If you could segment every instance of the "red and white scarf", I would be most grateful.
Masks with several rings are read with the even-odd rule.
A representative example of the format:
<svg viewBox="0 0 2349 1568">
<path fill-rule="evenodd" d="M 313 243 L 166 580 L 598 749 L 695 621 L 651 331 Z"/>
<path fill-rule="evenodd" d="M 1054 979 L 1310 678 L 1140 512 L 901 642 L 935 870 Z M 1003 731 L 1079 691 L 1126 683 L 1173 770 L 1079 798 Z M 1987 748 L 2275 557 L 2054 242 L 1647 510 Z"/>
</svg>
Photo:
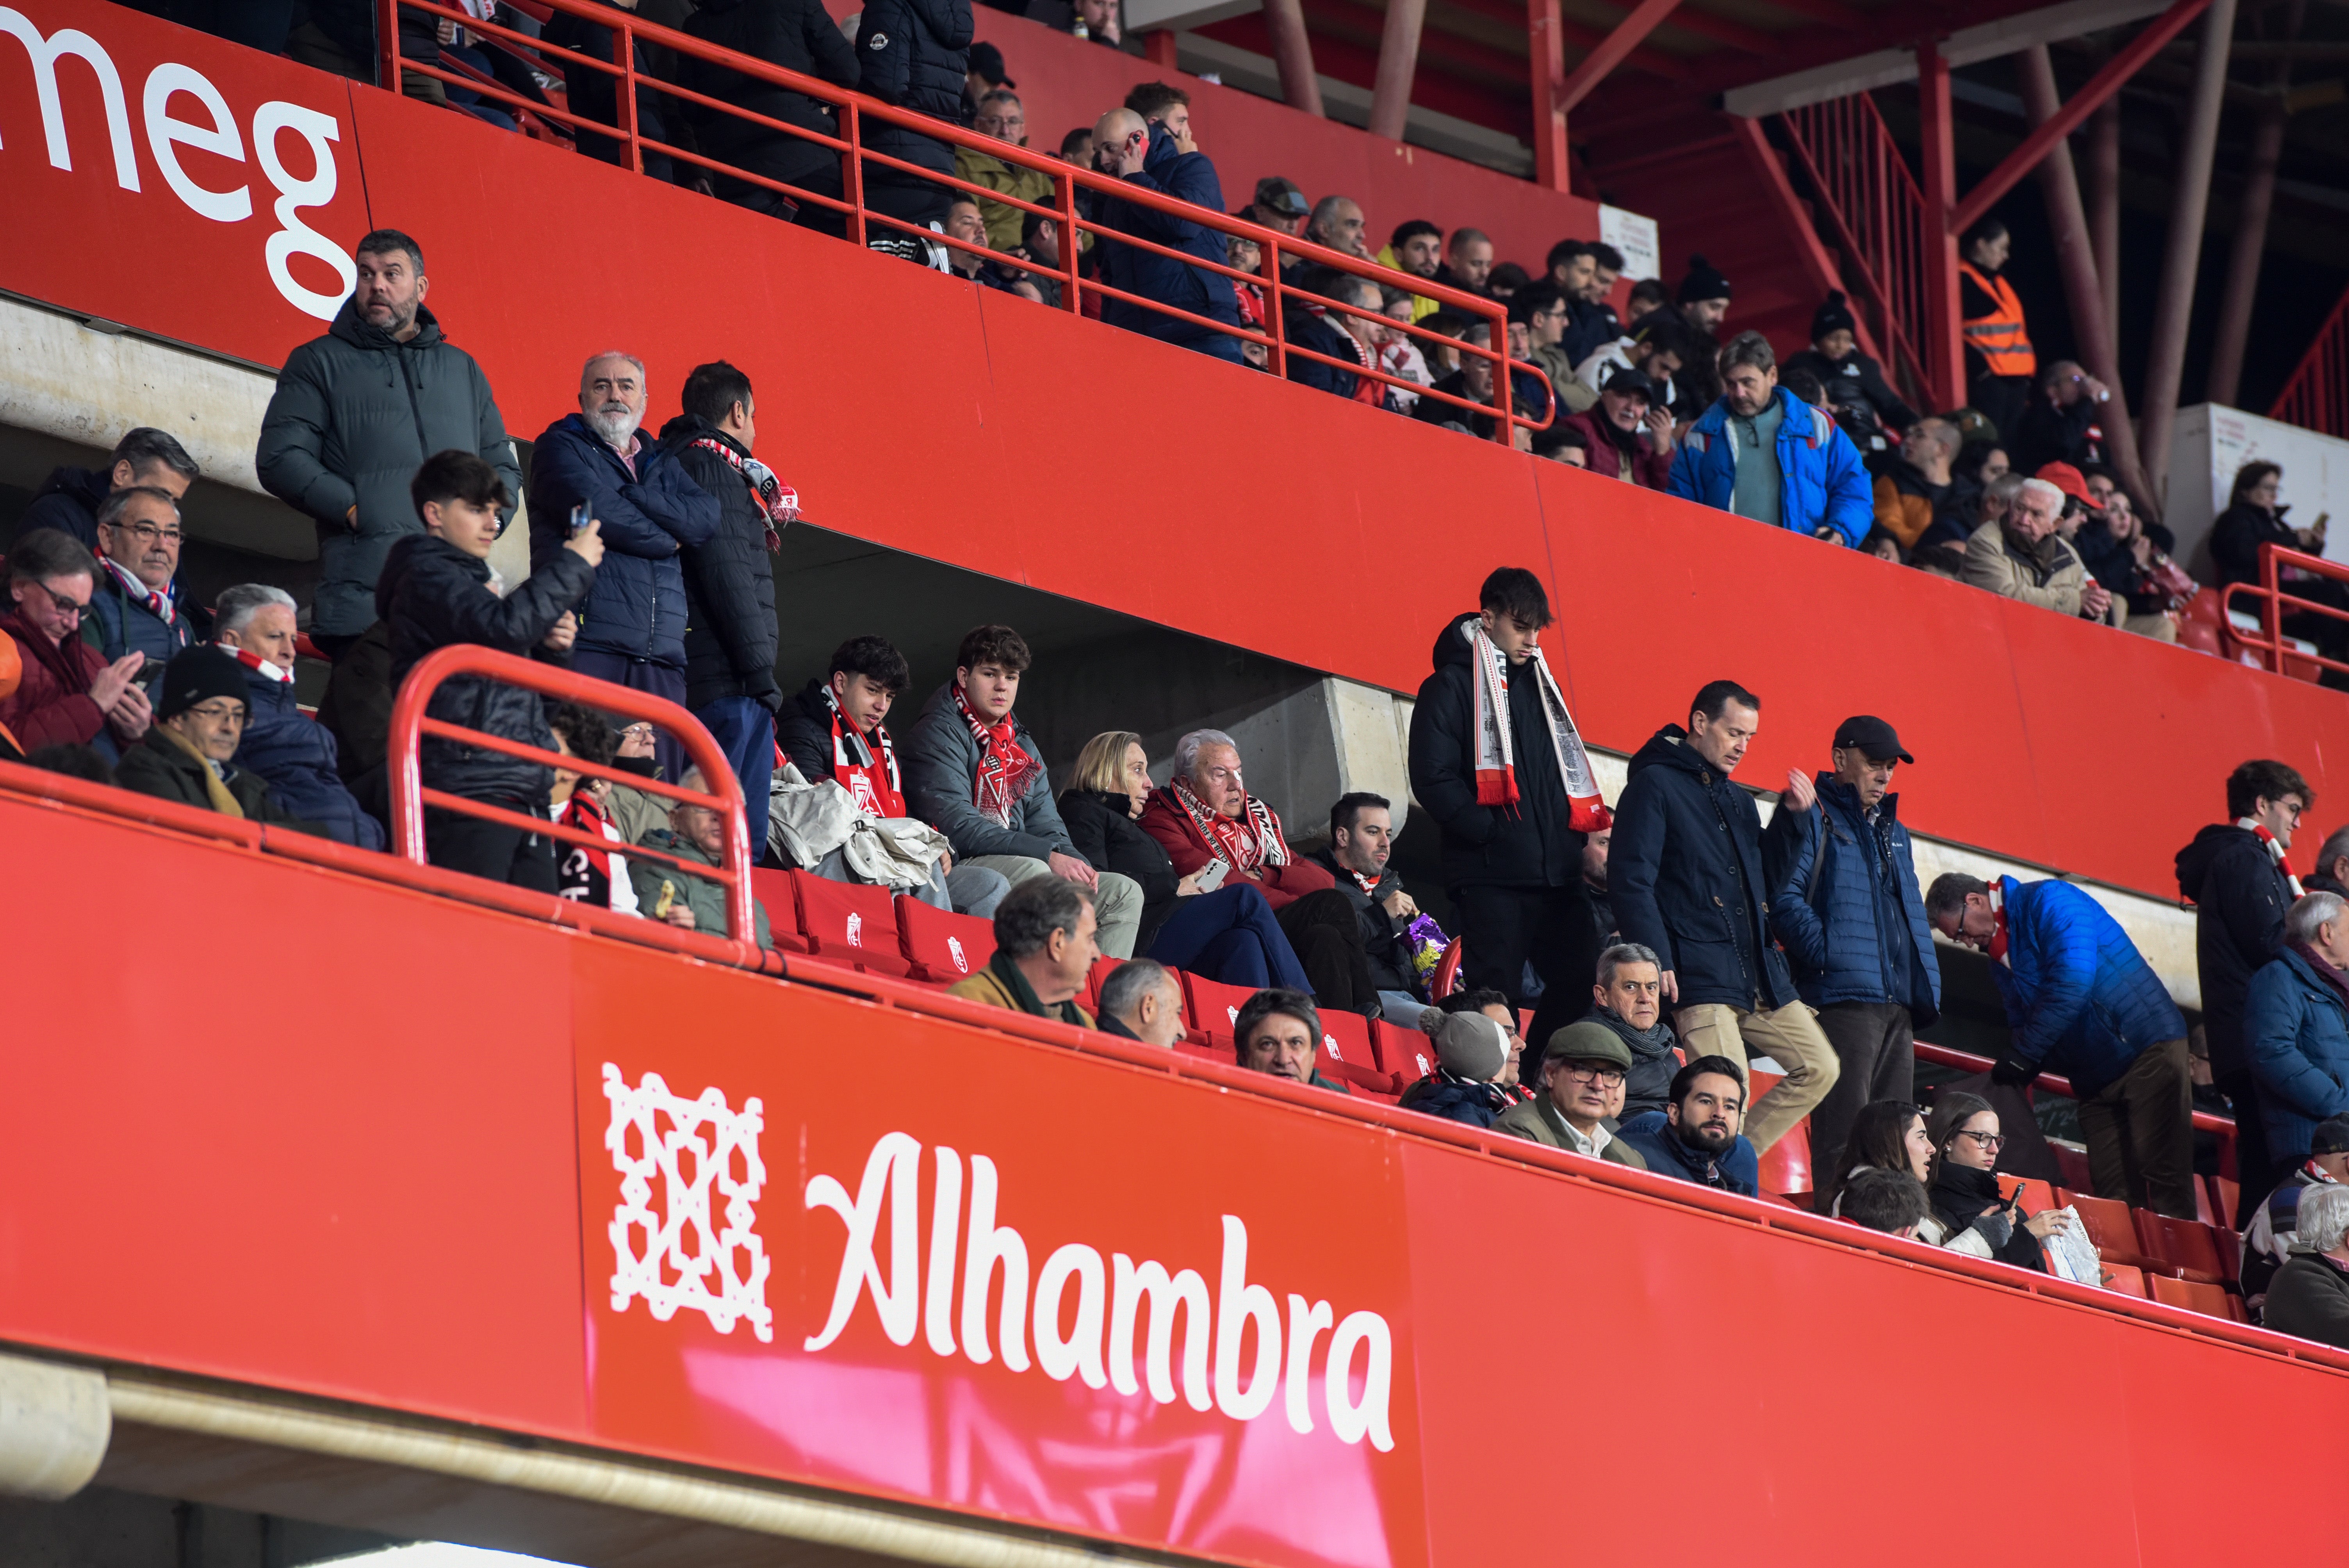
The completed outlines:
<svg viewBox="0 0 2349 1568">
<path fill-rule="evenodd" d="M 1259 798 L 1247 794 L 1242 817 L 1227 818 L 1211 809 L 1194 793 L 1185 780 L 1178 778 L 1170 786 L 1174 799 L 1210 847 L 1237 871 L 1249 873 L 1265 865 L 1278 867 L 1288 864 L 1290 858 L 1276 812 Z"/>
<path fill-rule="evenodd" d="M 290 683 L 294 677 L 292 672 L 285 669 L 248 649 L 235 647 L 226 649 L 245 667 L 264 674 L 279 684 Z"/>
<path fill-rule="evenodd" d="M 2294 901 L 2304 895 L 2304 891 L 2301 882 L 2288 864 L 2285 848 L 2270 829 L 2251 817 L 2238 818 L 2234 825 L 2251 831 L 2263 845 L 2272 863 L 2286 882 Z"/>
<path fill-rule="evenodd" d="M 2008 958 L 2009 944 L 2009 929 L 2008 915 L 2003 901 L 2003 880 L 1993 880 L 1988 885 L 1988 898 L 1994 919 L 1994 929 L 1990 940 L 1988 954 L 1993 961 L 2011 964 Z"/>
<path fill-rule="evenodd" d="M 150 590 L 135 574 L 105 552 L 102 546 L 98 552 L 99 561 L 109 569 L 129 596 L 145 605 L 149 611 L 168 625 L 175 622 L 176 611 L 169 588 L 162 591 Z"/>
<path fill-rule="evenodd" d="M 767 549 L 778 552 L 781 548 L 780 530 L 800 519 L 799 500 L 795 488 L 781 484 L 773 471 L 758 459 L 743 456 L 729 443 L 713 436 L 698 438 L 692 446 L 714 452 L 732 466 L 749 487 L 764 520 Z"/>
<path fill-rule="evenodd" d="M 625 859 L 617 854 L 565 841 L 558 845 L 558 892 L 562 897 L 630 914 L 641 913 Z M 585 788 L 575 791 L 554 819 L 557 823 L 599 836 L 616 845 L 625 841 L 595 797 Z"/>
<path fill-rule="evenodd" d="M 897 760 L 885 726 L 876 725 L 874 735 L 878 744 L 879 758 L 877 766 L 874 748 L 843 709 L 830 686 L 822 689 L 832 720 L 833 779 L 844 788 L 859 808 L 885 820 L 907 817 Z"/>
<path fill-rule="evenodd" d="M 991 726 L 983 721 L 970 707 L 959 684 L 950 688 L 955 704 L 978 740 L 981 754 L 974 785 L 974 807 L 999 826 L 1009 827 L 1011 813 L 1042 765 L 1019 744 L 1011 714 Z"/>
<path fill-rule="evenodd" d="M 1480 617 L 1471 616 L 1460 623 L 1460 634 L 1470 642 L 1476 672 L 1473 683 L 1476 739 L 1475 774 L 1478 803 L 1489 806 L 1517 806 L 1523 799 L 1515 770 L 1515 738 L 1509 715 L 1508 659 L 1488 635 Z M 1609 826 L 1614 819 L 1603 801 L 1573 720 L 1543 655 L 1537 648 L 1530 656 L 1543 708 L 1548 718 L 1548 736 L 1569 802 L 1569 826 L 1577 831 L 1594 832 Z"/>
</svg>

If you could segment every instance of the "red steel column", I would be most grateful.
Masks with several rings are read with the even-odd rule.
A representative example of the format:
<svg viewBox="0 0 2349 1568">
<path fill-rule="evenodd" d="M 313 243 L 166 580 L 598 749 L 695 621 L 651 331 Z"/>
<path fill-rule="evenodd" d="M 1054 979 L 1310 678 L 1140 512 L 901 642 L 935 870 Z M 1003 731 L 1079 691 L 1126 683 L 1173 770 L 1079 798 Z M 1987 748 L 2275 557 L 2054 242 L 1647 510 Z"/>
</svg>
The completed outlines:
<svg viewBox="0 0 2349 1568">
<path fill-rule="evenodd" d="M 1955 409 L 1965 403 L 1957 240 L 1950 226 L 1957 202 L 1949 64 L 1933 39 L 1917 45 L 1920 116 L 1922 191 L 1925 205 L 1925 317 L 1921 336 L 1933 401 L 1942 409 Z"/>
<path fill-rule="evenodd" d="M 1387 0 L 1368 129 L 1371 134 L 1394 140 L 1403 139 L 1425 12 L 1425 0 Z"/>
<path fill-rule="evenodd" d="M 1284 103 L 1317 117 L 1325 114 L 1299 0 L 1264 0 L 1264 15 L 1270 36 Z"/>
<path fill-rule="evenodd" d="M 1536 184 L 1562 193 L 1571 189 L 1565 110 L 1560 106 L 1566 74 L 1563 60 L 1563 35 L 1559 0 L 1527 0 L 1527 15 L 1532 139 L 1536 158 Z"/>
<path fill-rule="evenodd" d="M 1145 57 L 1154 65 L 1166 70 L 1178 69 L 1176 33 L 1165 27 L 1145 30 L 1142 36 Z"/>
<path fill-rule="evenodd" d="M 2158 486 L 2165 486 L 2207 211 L 2209 192 L 2236 12 L 2236 0 L 2212 0 L 2204 19 L 2186 129 L 2170 187 L 2173 198 L 2160 290 L 2157 303 L 2143 393 L 2142 452 L 2148 475 Z"/>
</svg>

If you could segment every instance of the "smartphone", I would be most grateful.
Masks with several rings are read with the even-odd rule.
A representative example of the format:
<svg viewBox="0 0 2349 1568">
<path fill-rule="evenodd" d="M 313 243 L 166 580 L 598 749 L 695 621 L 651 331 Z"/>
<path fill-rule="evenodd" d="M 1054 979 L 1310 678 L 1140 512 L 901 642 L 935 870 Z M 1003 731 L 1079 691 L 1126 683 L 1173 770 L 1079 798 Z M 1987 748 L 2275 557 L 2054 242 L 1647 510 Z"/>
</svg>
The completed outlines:
<svg viewBox="0 0 2349 1568">
<path fill-rule="evenodd" d="M 569 518 L 569 531 L 572 537 L 578 537 L 591 520 L 590 509 L 583 502 L 573 507 Z"/>
<path fill-rule="evenodd" d="M 1214 892 L 1221 886 L 1230 869 L 1229 863 L 1218 857 L 1202 870 L 1197 885 L 1202 892 Z"/>
</svg>

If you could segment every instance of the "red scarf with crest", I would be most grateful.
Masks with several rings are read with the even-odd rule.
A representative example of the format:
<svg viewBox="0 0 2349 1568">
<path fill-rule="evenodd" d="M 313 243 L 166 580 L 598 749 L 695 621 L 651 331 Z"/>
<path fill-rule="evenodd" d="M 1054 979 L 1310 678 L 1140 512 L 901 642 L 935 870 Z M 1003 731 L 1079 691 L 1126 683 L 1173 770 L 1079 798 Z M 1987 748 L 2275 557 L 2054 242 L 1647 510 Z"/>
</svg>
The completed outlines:
<svg viewBox="0 0 2349 1568">
<path fill-rule="evenodd" d="M 973 733 L 981 753 L 974 786 L 974 806 L 997 825 L 1009 827 L 1011 812 L 1042 766 L 1018 743 L 1012 714 L 1007 712 L 1001 720 L 992 725 L 984 722 L 970 707 L 959 684 L 950 688 L 955 704 Z"/>
</svg>

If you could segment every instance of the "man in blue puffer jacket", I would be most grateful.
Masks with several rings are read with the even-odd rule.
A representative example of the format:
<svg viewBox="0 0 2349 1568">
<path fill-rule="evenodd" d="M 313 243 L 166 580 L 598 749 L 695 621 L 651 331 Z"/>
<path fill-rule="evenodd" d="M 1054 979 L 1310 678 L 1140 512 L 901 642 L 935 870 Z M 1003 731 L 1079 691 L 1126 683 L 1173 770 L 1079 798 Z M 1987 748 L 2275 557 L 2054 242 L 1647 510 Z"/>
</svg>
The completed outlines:
<svg viewBox="0 0 2349 1568">
<path fill-rule="evenodd" d="M 1843 721 L 1833 738 L 1834 771 L 1817 774 L 1811 800 L 1800 799 L 1791 783 L 1763 838 L 1773 932 L 1784 944 L 1802 1000 L 1814 1008 L 1842 1067 L 1836 1082 L 1810 1116 L 1814 1166 L 1823 1172 L 1843 1147 L 1860 1107 L 1876 1100 L 1913 1101 L 1914 1032 L 1938 1017 L 1940 978 L 1907 831 L 1897 819 L 1898 796 L 1888 789 L 1898 766 L 1913 762 L 1890 724 L 1862 715 Z"/>
<path fill-rule="evenodd" d="M 1095 161 L 1098 171 L 1119 178 L 1129 185 L 1219 212 L 1224 204 L 1215 167 L 1204 153 L 1183 151 L 1162 121 L 1145 122 L 1131 109 L 1118 108 L 1102 117 L 1095 130 Z M 1237 297 L 1228 277 L 1105 238 L 1099 247 L 1100 282 L 1126 293 L 1236 328 L 1239 321 Z M 1226 237 L 1221 231 L 1134 202 L 1103 197 L 1096 215 L 1102 226 L 1219 264 L 1227 264 Z M 1106 323 L 1238 363 L 1241 340 L 1180 317 L 1109 297 L 1103 305 Z"/>
<path fill-rule="evenodd" d="M 2012 1030 L 2009 1052 L 1993 1068 L 1993 1082 L 2025 1085 L 2043 1071 L 2066 1074 L 2077 1099 L 2095 1193 L 2177 1217 L 2196 1218 L 2191 1135 L 2192 1090 L 2184 1021 L 2161 983 L 2116 920 L 2082 889 L 2055 880 L 2024 883 L 2005 876 L 1992 884 L 1957 872 L 1939 876 L 1925 897 L 1928 919 L 1943 936 L 1986 952 Z"/>
<path fill-rule="evenodd" d="M 1740 334 L 1719 351 L 1723 397 L 1683 432 L 1666 487 L 1670 493 L 1787 530 L 1857 547 L 1873 524 L 1872 481 L 1855 446 L 1825 411 L 1805 403 L 1777 385 L 1775 356 L 1765 338 L 1751 331 Z"/>
<path fill-rule="evenodd" d="M 233 761 L 264 779 L 288 811 L 340 842 L 377 851 L 386 848 L 385 827 L 362 809 L 341 778 L 336 736 L 299 708 L 294 693 L 297 605 L 290 593 L 273 586 L 247 583 L 225 589 L 215 601 L 216 645 L 234 656 L 244 671 L 248 688 L 248 717 Z"/>
<path fill-rule="evenodd" d="M 579 413 L 564 417 L 539 437 L 533 454 L 528 500 L 533 573 L 554 561 L 570 536 L 572 509 L 582 504 L 598 523 L 607 555 L 582 604 L 571 665 L 575 672 L 685 704 L 688 697 L 685 642 L 688 611 L 680 550 L 709 544 L 721 518 L 719 502 L 696 484 L 674 453 L 646 438 L 639 430 L 647 402 L 644 365 L 632 356 L 609 352 L 590 359 L 583 369 Z M 663 732 L 655 751 L 668 779 L 681 778 L 688 762 L 681 743 Z"/>
<path fill-rule="evenodd" d="M 2317 1123 L 2349 1111 L 2349 908 L 2338 895 L 2317 892 L 2294 902 L 2286 916 L 2284 943 L 2279 954 L 2255 973 L 2249 988 L 2243 1021 L 2245 1044 L 2259 1084 L 2259 1100 L 2272 1168 L 2291 1172 L 2310 1158 Z"/>
</svg>

